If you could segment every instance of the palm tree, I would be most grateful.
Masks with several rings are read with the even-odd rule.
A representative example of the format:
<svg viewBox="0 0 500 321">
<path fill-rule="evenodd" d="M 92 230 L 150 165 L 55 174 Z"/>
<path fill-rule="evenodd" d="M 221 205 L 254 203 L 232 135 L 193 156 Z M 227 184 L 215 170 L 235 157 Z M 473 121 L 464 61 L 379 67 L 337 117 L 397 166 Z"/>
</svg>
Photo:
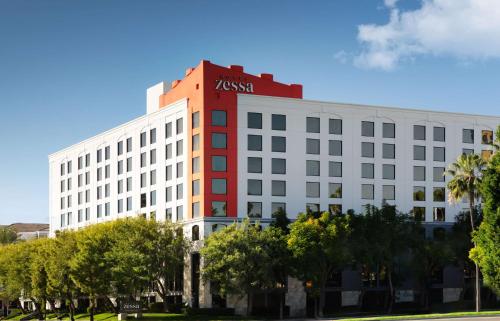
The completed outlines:
<svg viewBox="0 0 500 321">
<path fill-rule="evenodd" d="M 475 206 L 475 202 L 479 197 L 479 189 L 482 178 L 482 173 L 486 166 L 486 161 L 482 159 L 479 155 L 473 154 L 463 154 L 458 157 L 456 161 L 450 165 L 445 173 L 445 175 L 451 176 L 451 180 L 448 182 L 447 187 L 449 190 L 449 203 L 457 203 L 465 197 L 467 197 L 469 204 L 469 212 L 471 227 L 471 231 L 474 232 L 475 228 L 474 212 Z M 475 265 L 475 291 L 476 311 L 480 311 L 480 297 L 479 274 L 479 267 L 477 263 Z"/>
</svg>

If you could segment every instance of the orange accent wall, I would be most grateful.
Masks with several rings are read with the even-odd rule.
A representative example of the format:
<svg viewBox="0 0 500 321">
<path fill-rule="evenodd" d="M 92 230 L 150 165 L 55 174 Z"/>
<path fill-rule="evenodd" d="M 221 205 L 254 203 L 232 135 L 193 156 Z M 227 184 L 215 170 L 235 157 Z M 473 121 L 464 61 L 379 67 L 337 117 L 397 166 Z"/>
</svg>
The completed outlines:
<svg viewBox="0 0 500 321">
<path fill-rule="evenodd" d="M 162 108 L 182 98 L 188 98 L 187 138 L 188 142 L 188 181 L 188 195 L 185 212 L 187 218 L 191 218 L 192 212 L 192 203 L 200 201 L 201 216 L 211 216 L 211 201 L 227 201 L 226 210 L 228 217 L 237 217 L 238 197 L 237 152 L 238 148 L 237 133 L 237 92 L 233 87 L 228 86 L 224 88 L 230 90 L 216 89 L 218 80 L 242 83 L 253 85 L 253 92 L 243 92 L 249 94 L 295 98 L 302 98 L 302 86 L 297 84 L 290 85 L 274 82 L 272 74 L 262 74 L 258 76 L 247 74 L 241 66 L 233 66 L 225 67 L 213 64 L 208 61 L 201 61 L 197 67 L 186 72 L 187 76 L 182 81 L 175 81 L 175 87 L 159 98 L 159 108 Z M 211 193 L 211 178 L 227 178 L 227 195 L 215 195 Z M 212 155 L 225 155 L 227 159 L 227 172 L 212 172 L 211 159 Z M 227 127 L 211 126 L 211 110 L 225 110 L 227 115 Z M 227 134 L 227 149 L 214 149 L 211 145 L 211 136 L 212 132 L 222 132 Z M 192 175 L 192 157 L 200 157 L 200 173 Z M 200 195 L 192 197 L 192 183 L 193 179 L 200 179 Z M 200 113 L 200 127 L 192 130 L 192 113 L 197 111 Z M 192 136 L 196 134 L 200 134 L 200 150 L 192 152 Z"/>
</svg>

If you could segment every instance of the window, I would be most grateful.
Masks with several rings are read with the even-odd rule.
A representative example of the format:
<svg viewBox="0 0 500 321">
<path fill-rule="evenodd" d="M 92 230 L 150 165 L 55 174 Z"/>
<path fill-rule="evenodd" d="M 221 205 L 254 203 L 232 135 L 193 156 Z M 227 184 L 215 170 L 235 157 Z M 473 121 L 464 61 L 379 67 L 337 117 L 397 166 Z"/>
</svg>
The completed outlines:
<svg viewBox="0 0 500 321">
<path fill-rule="evenodd" d="M 426 127 L 421 125 L 414 125 L 413 128 L 414 136 L 414 140 L 426 140 Z"/>
<path fill-rule="evenodd" d="M 342 156 L 342 141 L 340 140 L 329 140 L 329 155 L 332 156 Z"/>
<path fill-rule="evenodd" d="M 361 166 L 361 178 L 373 179 L 374 177 L 374 164 L 370 163 L 362 163 Z"/>
<path fill-rule="evenodd" d="M 127 211 L 131 211 L 132 209 L 132 197 L 127 197 Z"/>
<path fill-rule="evenodd" d="M 286 203 L 278 202 L 272 202 L 271 207 L 271 211 L 272 215 L 273 215 L 280 211 L 286 212 Z"/>
<path fill-rule="evenodd" d="M 63 180 L 60 182 L 60 192 L 65 192 L 65 182 L 67 181 Z"/>
<path fill-rule="evenodd" d="M 481 156 L 483 160 L 488 161 L 489 161 L 489 160 L 492 156 L 493 155 L 493 151 L 491 150 L 482 150 L 481 152 Z"/>
<path fill-rule="evenodd" d="M 474 130 L 472 129 L 463 129 L 463 143 L 468 143 L 473 144 L 474 142 Z"/>
<path fill-rule="evenodd" d="M 318 213 L 320 210 L 319 204 L 315 203 L 307 203 L 306 206 L 306 210 L 307 212 Z"/>
<path fill-rule="evenodd" d="M 462 151 L 462 154 L 466 155 L 471 154 L 475 153 L 474 152 L 474 149 L 468 149 L 464 148 Z"/>
<path fill-rule="evenodd" d="M 415 221 L 425 221 L 425 207 L 414 207 L 413 210 L 413 216 Z"/>
<path fill-rule="evenodd" d="M 393 123 L 383 123 L 383 138 L 395 138 L 395 124 Z"/>
<path fill-rule="evenodd" d="M 212 113 L 212 126 L 221 126 L 225 127 L 227 124 L 227 120 L 226 111 L 220 110 L 213 110 Z"/>
<path fill-rule="evenodd" d="M 165 154 L 166 154 L 165 156 L 167 160 L 172 158 L 172 144 L 170 143 L 166 145 L 166 150 Z"/>
<path fill-rule="evenodd" d="M 383 164 L 382 167 L 382 172 L 383 170 L 382 177 L 383 179 L 387 179 L 394 180 L 395 178 L 395 165 L 389 164 Z"/>
<path fill-rule="evenodd" d="M 227 190 L 226 189 L 226 179 L 224 178 L 215 178 L 217 179 L 212 179 L 212 193 L 215 194 L 226 194 Z"/>
<path fill-rule="evenodd" d="M 105 203 L 105 216 L 109 216 L 110 214 L 110 203 L 108 202 L 109 203 Z"/>
<path fill-rule="evenodd" d="M 172 200 L 172 187 L 168 186 L 170 187 L 166 187 L 166 202 L 171 202 Z"/>
<path fill-rule="evenodd" d="M 212 216 L 226 217 L 226 202 L 222 201 L 212 201 L 212 206 L 211 208 Z"/>
<path fill-rule="evenodd" d="M 67 172 L 69 175 L 72 171 L 72 161 L 68 161 L 67 164 Z"/>
<path fill-rule="evenodd" d="M 90 166 L 90 153 L 88 154 L 86 154 L 85 159 L 85 166 L 88 167 Z"/>
<path fill-rule="evenodd" d="M 445 208 L 443 207 L 434 207 L 433 210 L 433 220 L 436 221 L 445 221 Z"/>
<path fill-rule="evenodd" d="M 493 142 L 493 131 L 489 130 L 482 130 L 481 134 L 481 138 L 482 144 L 492 144 Z"/>
<path fill-rule="evenodd" d="M 117 144 L 117 152 L 118 156 L 123 154 L 123 141 L 119 141 Z"/>
<path fill-rule="evenodd" d="M 258 129 L 262 129 L 262 114 L 260 113 L 248 112 L 247 117 L 247 122 L 248 128 Z"/>
<path fill-rule="evenodd" d="M 200 157 L 196 157 L 192 158 L 192 173 L 199 173 L 200 171 Z"/>
<path fill-rule="evenodd" d="M 78 187 L 81 187 L 83 184 L 83 174 L 79 174 L 78 177 Z"/>
<path fill-rule="evenodd" d="M 309 154 L 320 154 L 320 140 L 318 139 L 313 139 L 307 138 L 306 141 L 306 153 Z"/>
<path fill-rule="evenodd" d="M 320 183 L 318 182 L 306 182 L 306 197 L 315 198 L 319 198 L 320 196 Z"/>
<path fill-rule="evenodd" d="M 272 114 L 272 130 L 279 130 L 283 131 L 286 130 L 286 115 L 274 114 Z"/>
<path fill-rule="evenodd" d="M 286 137 L 276 136 L 272 136 L 272 152 L 286 152 Z"/>
<path fill-rule="evenodd" d="M 262 151 L 262 136 L 260 135 L 248 135 L 248 144 L 247 149 L 250 151 Z"/>
<path fill-rule="evenodd" d="M 172 124 L 173 123 L 169 122 L 165 124 L 165 138 L 170 138 L 172 135 Z"/>
<path fill-rule="evenodd" d="M 192 183 L 192 196 L 196 196 L 200 194 L 200 181 L 199 179 L 197 180 L 193 180 Z"/>
<path fill-rule="evenodd" d="M 286 174 L 286 159 L 274 158 L 272 158 L 272 174 Z"/>
<path fill-rule="evenodd" d="M 65 197 L 61 197 L 60 202 L 60 209 L 65 209 Z"/>
<path fill-rule="evenodd" d="M 395 144 L 391 144 L 383 143 L 382 146 L 382 157 L 385 159 L 395 159 Z"/>
<path fill-rule="evenodd" d="M 90 184 L 90 172 L 86 172 L 85 175 L 85 183 L 86 185 Z"/>
<path fill-rule="evenodd" d="M 166 165 L 166 181 L 167 181 L 171 180 L 173 176 L 172 175 L 172 165 L 168 165 L 167 167 Z"/>
<path fill-rule="evenodd" d="M 329 183 L 329 198 L 342 198 L 342 184 L 340 183 Z"/>
<path fill-rule="evenodd" d="M 183 140 L 181 139 L 176 142 L 176 156 L 182 156 L 183 154 Z"/>
<path fill-rule="evenodd" d="M 176 189 L 176 199 L 179 200 L 183 198 L 183 184 L 181 183 L 182 184 L 177 184 Z"/>
<path fill-rule="evenodd" d="M 132 177 L 128 177 L 126 181 L 126 185 L 127 191 L 128 192 L 132 191 Z"/>
<path fill-rule="evenodd" d="M 156 170 L 152 170 L 150 173 L 150 185 L 155 185 L 156 183 Z"/>
<path fill-rule="evenodd" d="M 225 172 L 227 168 L 227 165 L 226 156 L 212 156 L 212 171 L 223 172 Z"/>
<path fill-rule="evenodd" d="M 79 157 L 78 158 L 78 170 L 82 169 L 83 167 L 83 157 L 81 156 Z"/>
<path fill-rule="evenodd" d="M 140 146 L 141 148 L 146 146 L 147 143 L 146 138 L 146 132 L 142 132 L 140 135 Z"/>
<path fill-rule="evenodd" d="M 433 150 L 433 160 L 435 161 L 444 162 L 445 160 L 445 147 L 434 147 Z"/>
<path fill-rule="evenodd" d="M 128 139 L 127 137 L 126 144 L 126 149 L 127 153 L 132 151 L 132 139 L 130 136 Z"/>
<path fill-rule="evenodd" d="M 130 172 L 132 169 L 132 157 L 128 157 L 130 158 L 127 158 L 126 162 L 127 172 Z"/>
<path fill-rule="evenodd" d="M 97 189 L 97 200 L 100 200 L 102 197 L 102 186 L 98 186 Z"/>
<path fill-rule="evenodd" d="M 434 127 L 433 130 L 433 137 L 434 141 L 443 142 L 445 141 L 445 127 Z"/>
<path fill-rule="evenodd" d="M 192 113 L 192 128 L 194 129 L 199 127 L 200 125 L 200 116 L 199 112 L 196 112 Z"/>
<path fill-rule="evenodd" d="M 143 208 L 147 206 L 147 197 L 146 193 L 142 193 L 140 197 L 140 204 L 141 208 Z"/>
<path fill-rule="evenodd" d="M 248 179 L 247 185 L 248 184 L 247 188 L 248 188 L 247 194 L 250 195 L 262 195 L 262 180 L 252 179 Z"/>
<path fill-rule="evenodd" d="M 182 221 L 183 219 L 183 206 L 181 205 L 179 206 L 177 206 L 176 211 L 176 220 L 178 221 Z"/>
<path fill-rule="evenodd" d="M 340 162 L 336 162 L 330 161 L 329 164 L 329 177 L 342 177 L 342 163 Z"/>
<path fill-rule="evenodd" d="M 86 203 L 90 202 L 90 190 L 86 190 L 85 193 L 85 201 Z"/>
<path fill-rule="evenodd" d="M 425 146 L 422 146 L 414 145 L 413 151 L 414 156 L 413 159 L 416 160 L 426 160 L 426 151 Z"/>
<path fill-rule="evenodd" d="M 393 185 L 383 185 L 382 188 L 383 199 L 386 200 L 395 200 L 395 186 Z"/>
<path fill-rule="evenodd" d="M 178 162 L 176 165 L 176 177 L 179 178 L 183 177 L 183 162 Z"/>
<path fill-rule="evenodd" d="M 140 164 L 141 168 L 146 166 L 147 161 L 146 159 L 147 155 L 146 157 L 146 152 L 142 152 L 140 155 Z"/>
<path fill-rule="evenodd" d="M 97 163 L 100 163 L 102 160 L 102 149 L 98 149 L 97 152 L 96 159 L 97 157 Z"/>
<path fill-rule="evenodd" d="M 198 202 L 193 202 L 192 205 L 192 216 L 193 218 L 197 218 L 200 217 L 200 203 Z M 195 226 L 197 228 L 198 233 L 196 235 L 193 233 L 193 240 L 197 240 L 199 239 L 199 228 L 196 224 L 194 227 L 193 225 L 193 231 L 194 231 Z"/>
<path fill-rule="evenodd" d="M 200 146 L 200 138 L 199 134 L 195 134 L 197 135 L 192 136 L 192 151 L 198 151 Z"/>
<path fill-rule="evenodd" d="M 320 133 L 320 118 L 314 117 L 307 117 L 306 122 L 306 131 L 309 133 Z"/>
<path fill-rule="evenodd" d="M 443 187 L 434 187 L 433 190 L 433 201 L 436 202 L 445 202 L 445 188 Z"/>
<path fill-rule="evenodd" d="M 105 197 L 109 197 L 110 195 L 110 184 L 108 183 L 109 184 L 105 184 Z"/>
<path fill-rule="evenodd" d="M 361 198 L 364 199 L 373 200 L 374 198 L 374 185 L 372 184 L 362 184 L 361 187 Z"/>
<path fill-rule="evenodd" d="M 118 194 L 119 194 L 123 193 L 123 180 L 121 179 L 119 180 L 118 181 L 117 186 Z"/>
<path fill-rule="evenodd" d="M 83 210 L 81 209 L 79 210 L 78 211 L 78 223 L 82 222 L 83 220 Z"/>
<path fill-rule="evenodd" d="M 97 218 L 101 218 L 102 216 L 102 205 L 98 204 L 100 205 L 97 205 Z"/>
<path fill-rule="evenodd" d="M 123 160 L 119 160 L 121 161 L 118 161 L 117 171 L 118 169 L 118 175 L 123 174 Z"/>
<path fill-rule="evenodd" d="M 340 204 L 329 204 L 329 212 L 334 215 L 338 215 L 342 214 L 342 205 Z"/>
<path fill-rule="evenodd" d="M 166 221 L 172 221 L 172 208 L 167 208 L 165 212 L 165 217 Z"/>
<path fill-rule="evenodd" d="M 361 156 L 364 157 L 370 158 L 374 158 L 374 143 L 366 142 L 362 142 L 361 145 Z"/>
<path fill-rule="evenodd" d="M 425 201 L 426 197 L 425 196 L 425 187 L 421 186 L 414 186 L 413 193 L 413 200 L 416 201 Z"/>
<path fill-rule="evenodd" d="M 262 203 L 260 202 L 248 202 L 247 205 L 247 214 L 249 218 L 261 218 L 262 216 Z"/>
<path fill-rule="evenodd" d="M 176 133 L 177 135 L 182 134 L 183 130 L 183 118 L 180 118 L 176 120 Z"/>
<path fill-rule="evenodd" d="M 248 157 L 247 161 L 248 163 L 248 173 L 262 173 L 262 158 L 258 157 Z"/>
<path fill-rule="evenodd" d="M 272 180 L 272 196 L 286 196 L 286 181 L 284 181 Z"/>
<path fill-rule="evenodd" d="M 436 182 L 444 182 L 445 180 L 445 175 L 444 177 L 445 169 L 444 167 L 434 167 L 433 170 L 433 181 Z"/>
<path fill-rule="evenodd" d="M 212 133 L 212 148 L 226 148 L 227 146 L 227 140 L 226 133 Z"/>
<path fill-rule="evenodd" d="M 414 181 L 425 181 L 426 177 L 425 172 L 425 167 L 423 166 L 415 166 L 413 167 L 414 177 Z"/>
<path fill-rule="evenodd" d="M 156 164 L 156 149 L 152 149 L 151 151 L 150 149 L 150 164 L 152 165 Z"/>
<path fill-rule="evenodd" d="M 141 188 L 142 188 L 146 187 L 147 183 L 146 178 L 147 180 L 146 173 L 141 173 L 140 176 L 140 184 Z"/>
<path fill-rule="evenodd" d="M 105 160 L 109 160 L 110 158 L 110 146 L 106 146 L 105 149 Z"/>
<path fill-rule="evenodd" d="M 306 175 L 309 176 L 320 176 L 320 161 L 310 160 L 306 160 Z"/>
<path fill-rule="evenodd" d="M 374 137 L 374 122 L 366 121 L 362 121 L 361 128 L 361 136 L 368 137 Z"/>
<path fill-rule="evenodd" d="M 342 120 L 340 119 L 329 119 L 329 133 L 332 134 L 338 135 L 342 135 Z"/>
</svg>

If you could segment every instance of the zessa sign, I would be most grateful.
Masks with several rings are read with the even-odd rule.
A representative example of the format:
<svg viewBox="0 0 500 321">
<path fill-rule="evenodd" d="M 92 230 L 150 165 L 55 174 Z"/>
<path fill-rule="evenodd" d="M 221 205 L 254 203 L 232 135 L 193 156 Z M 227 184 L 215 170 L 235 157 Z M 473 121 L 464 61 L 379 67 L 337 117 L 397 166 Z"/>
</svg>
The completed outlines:
<svg viewBox="0 0 500 321">
<path fill-rule="evenodd" d="M 235 80 L 220 79 L 216 80 L 216 90 L 229 91 L 233 91 L 245 93 L 253 93 L 254 91 L 253 83 L 244 81 L 245 80 Z"/>
</svg>

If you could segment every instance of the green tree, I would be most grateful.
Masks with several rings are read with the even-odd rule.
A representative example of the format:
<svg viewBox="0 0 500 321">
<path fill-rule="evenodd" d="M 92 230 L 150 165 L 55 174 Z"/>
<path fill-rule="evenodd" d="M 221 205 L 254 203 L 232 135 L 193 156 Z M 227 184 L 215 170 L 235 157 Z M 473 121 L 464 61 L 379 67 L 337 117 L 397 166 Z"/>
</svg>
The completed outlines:
<svg viewBox="0 0 500 321">
<path fill-rule="evenodd" d="M 458 157 L 456 161 L 449 166 L 445 174 L 451 177 L 450 181 L 448 182 L 447 187 L 449 190 L 449 199 L 450 203 L 460 202 L 465 196 L 468 200 L 469 204 L 470 219 L 472 234 L 475 230 L 475 201 L 479 198 L 480 194 L 481 177 L 486 165 L 485 161 L 478 155 L 473 154 L 463 154 Z M 481 306 L 480 297 L 480 281 L 479 266 L 476 262 L 475 267 L 475 299 L 476 311 L 479 311 Z"/>
<path fill-rule="evenodd" d="M 206 240 L 201 252 L 204 262 L 202 277 L 206 282 L 210 281 L 218 283 L 220 294 L 247 295 L 248 300 L 247 313 L 251 314 L 253 306 L 253 290 L 272 290 L 278 288 L 283 288 L 287 274 L 285 270 L 287 254 L 285 239 L 281 230 L 277 228 L 268 228 L 261 231 L 260 225 L 254 225 L 246 220 L 240 224 L 235 223 L 217 232 L 211 234 Z"/>
<path fill-rule="evenodd" d="M 169 294 L 172 289 L 171 286 L 175 288 L 177 279 L 181 273 L 181 279 L 185 263 L 184 259 L 191 247 L 191 243 L 184 236 L 182 226 L 171 222 L 165 222 L 163 223 L 157 223 L 152 239 L 151 244 L 146 247 L 149 251 L 148 254 L 151 266 L 147 267 L 150 273 L 150 278 L 156 285 L 157 290 L 164 303 L 164 310 L 167 311 L 167 299 Z"/>
<path fill-rule="evenodd" d="M 15 231 L 8 227 L 4 226 L 0 226 L 0 245 L 3 245 L 13 243 L 17 240 L 17 234 Z"/>
<path fill-rule="evenodd" d="M 75 307 L 74 301 L 78 294 L 77 286 L 76 285 L 71 277 L 70 259 L 77 250 L 76 239 L 77 241 L 77 233 L 70 231 L 62 231 L 57 234 L 55 238 L 50 238 L 48 244 L 49 250 L 45 261 L 48 281 L 48 291 L 54 293 L 56 298 L 60 299 L 68 308 L 71 321 L 74 321 Z"/>
<path fill-rule="evenodd" d="M 325 303 L 325 289 L 327 281 L 335 271 L 342 268 L 347 264 L 351 262 L 351 256 L 348 249 L 348 242 L 351 231 L 349 216 L 343 215 L 333 215 L 328 212 L 325 212 L 318 216 L 311 213 L 307 214 L 299 214 L 297 220 L 290 225 L 290 232 L 287 244 L 292 257 L 292 274 L 304 282 L 310 282 L 313 293 L 320 301 L 315 313 L 322 317 Z"/>
<path fill-rule="evenodd" d="M 90 321 L 94 321 L 94 314 L 96 305 L 96 301 L 99 296 L 104 296 L 110 294 L 110 281 L 112 276 L 110 267 L 107 264 L 105 257 L 106 253 L 110 251 L 112 243 L 109 231 L 109 224 L 104 223 L 91 226 L 78 232 L 76 240 L 76 250 L 70 259 L 70 274 L 73 281 L 81 291 L 89 297 L 90 303 L 89 311 L 90 317 Z"/>
<path fill-rule="evenodd" d="M 483 181 L 481 187 L 481 192 L 483 203 L 483 219 L 477 231 L 473 232 L 473 241 L 477 244 L 475 248 L 471 250 L 470 256 L 481 269 L 485 283 L 498 294 L 500 294 L 500 198 L 500 153 L 496 152 L 491 159 L 483 175 Z M 500 135 L 500 126 L 496 133 Z"/>
<path fill-rule="evenodd" d="M 444 229 L 439 233 L 434 233 L 433 237 L 425 236 L 425 230 L 421 230 L 420 224 L 416 224 L 413 232 L 411 245 L 412 253 L 412 262 L 411 266 L 414 272 L 422 293 L 421 300 L 421 304 L 426 310 L 430 310 L 430 292 L 432 284 L 432 280 L 435 275 L 443 270 L 445 266 L 454 262 L 455 257 L 450 238 L 448 234 Z"/>
<path fill-rule="evenodd" d="M 49 243 L 49 239 L 38 239 L 29 242 L 31 250 L 29 263 L 30 267 L 28 273 L 31 277 L 31 298 L 40 314 L 44 315 L 47 302 L 53 302 L 53 297 L 54 293 L 51 292 L 48 286 L 48 278 L 46 266 L 46 260 L 50 252 Z"/>
</svg>

